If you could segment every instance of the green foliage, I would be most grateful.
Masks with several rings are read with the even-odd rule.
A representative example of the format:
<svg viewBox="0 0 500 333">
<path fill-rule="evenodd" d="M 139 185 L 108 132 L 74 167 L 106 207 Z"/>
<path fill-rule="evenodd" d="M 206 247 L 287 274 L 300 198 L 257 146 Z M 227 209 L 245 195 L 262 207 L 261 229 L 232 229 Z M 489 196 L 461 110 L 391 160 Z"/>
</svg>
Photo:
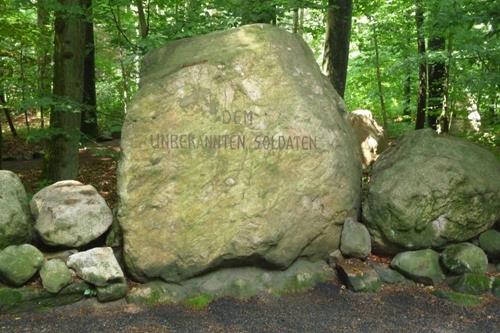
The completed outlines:
<svg viewBox="0 0 500 333">
<path fill-rule="evenodd" d="M 447 106 L 454 117 L 466 119 L 469 111 L 476 108 L 481 115 L 483 128 L 478 133 L 468 132 L 458 133 L 467 139 L 498 148 L 500 119 L 498 108 L 500 77 L 500 43 L 497 25 L 498 7 L 494 1 L 482 0 L 423 0 L 425 16 L 424 34 L 428 38 L 438 36 L 446 39 L 446 50 L 429 52 L 425 58 L 418 57 L 414 11 L 414 1 L 406 0 L 360 0 L 354 2 L 354 9 L 347 85 L 345 99 L 348 110 L 370 109 L 378 120 L 382 118 L 376 79 L 373 25 L 376 29 L 380 53 L 381 78 L 389 121 L 388 135 L 392 137 L 412 129 L 415 118 L 419 63 L 439 59 L 445 62 L 449 69 Z M 327 0 L 195 0 L 191 1 L 169 0 L 142 0 L 147 27 L 146 35 L 139 34 L 139 11 L 134 0 L 109 0 L 105 1 L 93 1 L 92 16 L 95 31 L 97 104 L 98 122 L 102 132 L 119 132 L 132 97 L 138 88 L 141 62 L 145 53 L 170 41 L 235 27 L 247 22 L 275 22 L 280 27 L 292 31 L 297 23 L 299 32 L 312 49 L 320 65 L 324 46 Z M 0 91 L 5 93 L 8 107 L 15 117 L 26 111 L 34 113 L 38 125 L 42 109 L 46 120 L 50 109 L 62 112 L 80 111 L 82 107 L 40 91 L 40 55 L 45 54 L 51 59 L 53 46 L 53 10 L 61 10 L 69 15 L 89 13 L 76 13 L 73 8 L 63 8 L 57 0 L 40 1 L 42 8 L 49 12 L 48 22 L 43 26 L 37 25 L 37 2 L 22 0 L 0 0 Z M 35 131 L 29 135 L 29 141 L 43 141 L 60 134 L 49 131 Z M 52 75 L 52 69 L 49 63 L 48 80 Z"/>
</svg>

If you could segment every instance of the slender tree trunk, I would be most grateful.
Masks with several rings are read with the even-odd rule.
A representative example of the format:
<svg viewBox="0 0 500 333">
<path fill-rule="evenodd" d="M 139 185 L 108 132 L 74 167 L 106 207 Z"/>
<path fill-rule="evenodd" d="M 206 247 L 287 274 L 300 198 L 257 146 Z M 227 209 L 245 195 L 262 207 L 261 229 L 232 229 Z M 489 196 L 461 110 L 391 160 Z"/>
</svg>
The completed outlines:
<svg viewBox="0 0 500 333">
<path fill-rule="evenodd" d="M 28 132 L 30 131 L 30 127 L 29 120 L 28 111 L 25 105 L 24 104 L 26 92 L 26 81 L 24 63 L 24 49 L 23 45 L 21 45 L 20 56 L 20 67 L 21 87 L 21 91 L 22 109 L 25 119 L 25 125 Z"/>
<path fill-rule="evenodd" d="M 149 30 L 149 28 L 146 17 L 143 4 L 143 0 L 135 0 L 135 4 L 137 8 L 138 12 L 139 24 L 139 30 L 141 39 L 143 39 L 147 38 Z"/>
<path fill-rule="evenodd" d="M 53 108 L 51 114 L 51 127 L 55 132 L 51 138 L 48 151 L 47 178 L 53 181 L 76 178 L 78 174 L 78 149 L 80 136 L 81 106 L 83 102 L 83 91 L 85 47 L 85 18 L 83 14 L 84 4 L 83 0 L 59 0 L 60 8 L 55 12 L 54 68 L 53 94 L 60 100 Z"/>
<path fill-rule="evenodd" d="M 425 124 L 426 111 L 427 97 L 427 75 L 426 52 L 426 48 L 424 35 L 423 31 L 424 15 L 422 0 L 416 0 L 415 4 L 416 8 L 415 14 L 417 35 L 417 40 L 419 64 L 419 83 L 417 105 L 416 125 L 415 128 L 418 129 L 423 129 Z"/>
<path fill-rule="evenodd" d="M 410 107 L 411 103 L 411 73 L 408 72 L 406 75 L 405 81 L 403 89 L 403 98 L 404 100 L 403 115 L 407 116 L 411 116 L 411 111 Z"/>
<path fill-rule="evenodd" d="M 383 127 L 385 131 L 387 128 L 387 117 L 384 98 L 383 91 L 381 72 L 380 63 L 379 49 L 378 42 L 378 38 L 376 26 L 376 22 L 373 20 L 371 25 L 372 29 L 373 39 L 375 51 L 375 62 L 377 82 L 378 91 L 383 119 Z"/>
<path fill-rule="evenodd" d="M 124 112 L 127 113 L 128 108 L 128 104 L 130 96 L 130 91 L 128 82 L 129 80 L 129 73 L 123 60 L 124 54 L 123 56 L 123 51 L 121 47 L 119 47 L 119 51 L 120 59 L 119 57 L 120 66 L 122 77 L 122 98 L 123 102 Z"/>
<path fill-rule="evenodd" d="M 428 83 L 429 87 L 428 116 L 427 118 L 428 126 L 436 130 L 438 117 L 439 117 L 443 110 L 444 93 L 446 73 L 446 66 L 444 60 L 434 58 L 429 65 L 429 81 Z M 429 40 L 429 50 L 436 52 L 443 51 L 445 48 L 445 39 L 441 37 L 434 37 Z"/>
<path fill-rule="evenodd" d="M 299 8 L 294 8 L 293 11 L 293 33 L 298 33 L 299 29 Z"/>
<path fill-rule="evenodd" d="M 2 154 L 3 148 L 3 138 L 2 125 L 2 121 L 1 112 L 0 115 L 0 169 L 2 169 L 2 165 L 3 153 Z"/>
<path fill-rule="evenodd" d="M 41 99 L 47 99 L 50 95 L 50 80 L 49 76 L 50 58 L 50 50 L 49 52 L 51 34 L 48 26 L 49 22 L 49 13 L 46 7 L 46 2 L 41 0 L 37 0 L 37 24 L 40 35 L 38 42 L 37 54 L 38 76 L 38 97 Z M 45 114 L 47 110 L 46 104 L 46 100 L 43 100 L 39 109 L 40 111 L 41 127 L 45 128 Z"/>
<path fill-rule="evenodd" d="M 340 96 L 344 97 L 346 83 L 348 63 L 350 38 L 352 19 L 352 0 L 328 0 L 327 23 L 324 52 L 323 65 L 330 81 Z"/>
<path fill-rule="evenodd" d="M 12 118 L 10 114 L 10 110 L 8 108 L 6 104 L 7 103 L 6 99 L 5 94 L 4 92 L 0 90 L 0 107 L 3 108 L 4 113 L 10 130 L 13 137 L 17 137 L 17 132 L 14 125 Z"/>
<path fill-rule="evenodd" d="M 81 124 L 80 129 L 83 134 L 93 139 L 97 138 L 98 132 L 96 97 L 95 66 L 95 52 L 92 4 L 92 0 L 84 0 L 85 10 L 86 10 L 85 33 L 85 52 L 84 67 L 83 90 L 84 88 L 83 102 L 84 106 L 81 115 Z"/>
<path fill-rule="evenodd" d="M 299 14 L 298 12 L 299 18 L 298 32 L 301 36 L 303 34 L 304 20 L 304 13 L 305 9 L 303 8 L 299 8 Z"/>
<path fill-rule="evenodd" d="M 446 133 L 449 131 L 450 122 L 451 118 L 451 112 L 450 89 L 451 81 L 450 72 L 452 64 L 452 37 L 451 32 L 448 36 L 447 47 L 447 58 L 445 70 L 444 92 L 443 95 L 443 111 L 440 118 L 440 124 L 441 132 Z"/>
</svg>

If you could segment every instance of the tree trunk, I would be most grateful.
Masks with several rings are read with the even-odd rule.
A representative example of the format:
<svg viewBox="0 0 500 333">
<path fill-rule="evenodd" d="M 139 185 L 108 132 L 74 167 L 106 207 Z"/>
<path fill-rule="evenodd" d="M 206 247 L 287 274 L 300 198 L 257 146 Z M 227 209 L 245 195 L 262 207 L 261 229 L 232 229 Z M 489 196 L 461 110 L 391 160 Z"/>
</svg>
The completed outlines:
<svg viewBox="0 0 500 333">
<path fill-rule="evenodd" d="M 303 34 L 304 20 L 304 14 L 305 8 L 300 8 L 299 11 L 299 27 L 298 31 L 301 35 Z"/>
<path fill-rule="evenodd" d="M 329 79 L 340 96 L 344 97 L 346 83 L 348 63 L 350 38 L 352 19 L 352 0 L 328 0 L 327 23 L 325 41 L 323 65 Z"/>
<path fill-rule="evenodd" d="M 1 112 L 0 114 L 0 169 L 2 169 L 2 165 L 3 153 L 2 155 L 3 141 L 2 125 L 2 121 Z"/>
<path fill-rule="evenodd" d="M 450 71 L 452 64 L 452 37 L 451 32 L 448 36 L 447 49 L 447 57 L 445 69 L 445 76 L 443 98 L 443 110 L 442 114 L 440 118 L 440 124 L 441 132 L 446 133 L 449 131 L 451 116 L 451 111 L 450 88 L 451 82 Z"/>
<path fill-rule="evenodd" d="M 21 96 L 22 106 L 21 108 L 23 112 L 25 119 L 25 125 L 28 132 L 29 134 L 30 128 L 28 112 L 27 108 L 24 102 L 25 102 L 26 90 L 26 81 L 24 63 L 24 47 L 21 43 L 20 58 L 20 67 L 21 89 Z"/>
<path fill-rule="evenodd" d="M 124 64 L 123 58 L 124 56 L 123 51 L 121 47 L 119 47 L 119 59 L 121 72 L 122 84 L 121 83 L 122 89 L 122 95 L 121 93 L 123 103 L 124 111 L 124 113 L 127 113 L 128 109 L 128 105 L 130 96 L 130 92 L 129 83 L 130 75 L 125 63 Z"/>
<path fill-rule="evenodd" d="M 422 0 L 416 0 L 415 4 L 416 6 L 415 14 L 417 35 L 417 40 L 419 64 L 419 83 L 417 105 L 416 124 L 415 129 L 423 129 L 425 124 L 426 109 L 427 99 L 427 75 L 426 52 L 426 48 L 424 35 L 423 31 L 424 15 Z"/>
<path fill-rule="evenodd" d="M 84 67 L 83 90 L 84 88 L 83 102 L 84 106 L 81 115 L 81 124 L 80 129 L 83 134 L 90 138 L 95 139 L 98 135 L 98 131 L 96 103 L 95 60 L 95 54 L 94 33 L 92 11 L 92 0 L 83 0 L 86 12 L 85 31 L 85 52 Z"/>
<path fill-rule="evenodd" d="M 10 114 L 10 110 L 8 109 L 6 104 L 7 102 L 5 97 L 5 93 L 2 91 L 0 91 L 0 107 L 3 108 L 6 119 L 8 123 L 9 128 L 13 137 L 17 137 L 17 132 L 14 125 L 12 118 Z"/>
<path fill-rule="evenodd" d="M 383 92 L 381 72 L 380 65 L 380 60 L 378 43 L 378 39 L 376 26 L 376 22 L 372 20 L 372 29 L 373 39 L 375 51 L 375 62 L 377 82 L 378 91 L 380 102 L 381 110 L 383 118 L 383 126 L 384 130 L 387 130 L 387 117 L 385 105 Z"/>
<path fill-rule="evenodd" d="M 80 135 L 81 108 L 83 101 L 84 64 L 85 42 L 85 18 L 83 14 L 84 0 L 59 0 L 60 6 L 55 14 L 54 68 L 53 94 L 58 100 L 51 113 L 51 127 L 54 131 L 48 148 L 48 163 L 46 168 L 47 178 L 52 181 L 77 178 L 78 172 L 78 150 Z"/>
<path fill-rule="evenodd" d="M 434 58 L 429 65 L 429 81 L 428 83 L 429 87 L 428 116 L 427 118 L 428 126 L 436 130 L 437 128 L 437 122 L 438 118 L 443 111 L 444 92 L 446 73 L 446 65 L 443 60 Z M 429 50 L 434 51 L 443 51 L 445 47 L 445 39 L 441 37 L 434 37 L 429 40 Z"/>
<path fill-rule="evenodd" d="M 138 12 L 139 24 L 139 30 L 141 39 L 143 39 L 147 38 L 149 30 L 149 28 L 146 17 L 142 0 L 135 0 L 135 4 L 137 8 Z"/>
<path fill-rule="evenodd" d="M 293 11 L 293 33 L 298 33 L 299 29 L 299 10 L 298 8 L 294 8 Z"/>
<path fill-rule="evenodd" d="M 39 0 L 37 3 L 37 24 L 40 35 L 38 41 L 37 55 L 38 77 L 38 96 L 41 100 L 39 111 L 40 109 L 41 127 L 45 128 L 45 114 L 47 110 L 46 104 L 46 100 L 50 95 L 50 80 L 49 76 L 50 58 L 50 50 L 49 52 L 51 34 L 48 26 L 49 22 L 49 13 L 46 7 L 46 2 Z"/>
<path fill-rule="evenodd" d="M 411 73 L 407 73 L 407 74 L 404 85 L 403 92 L 404 105 L 403 110 L 403 115 L 407 116 L 411 116 L 411 111 L 410 107 L 411 103 Z"/>
</svg>

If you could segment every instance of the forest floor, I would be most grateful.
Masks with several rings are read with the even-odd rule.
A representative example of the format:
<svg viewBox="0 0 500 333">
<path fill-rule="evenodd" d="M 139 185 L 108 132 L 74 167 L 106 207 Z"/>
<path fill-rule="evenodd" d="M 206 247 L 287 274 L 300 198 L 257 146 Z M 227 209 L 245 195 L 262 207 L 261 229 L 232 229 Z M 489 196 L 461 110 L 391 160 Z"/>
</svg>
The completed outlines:
<svg viewBox="0 0 500 333">
<path fill-rule="evenodd" d="M 335 283 L 331 282 L 319 285 L 310 291 L 278 297 L 267 296 L 257 297 L 244 301 L 228 298 L 224 298 L 214 301 L 202 310 L 195 310 L 184 305 L 164 305 L 149 307 L 144 307 L 134 304 L 127 304 L 123 301 L 105 304 L 100 304 L 90 299 L 79 303 L 40 312 L 36 312 L 0 315 L 0 332 L 159 332 L 371 332 L 432 332 L 439 333 L 496 332 L 500 332 L 500 301 L 491 299 L 479 307 L 465 308 L 432 296 L 426 289 L 418 287 L 387 287 L 377 294 L 365 293 L 355 293 L 341 287 Z"/>
<path fill-rule="evenodd" d="M 93 142 L 81 147 L 79 152 L 80 168 L 79 175 L 77 180 L 85 184 L 92 184 L 104 198 L 112 209 L 117 206 L 116 176 L 117 162 L 120 151 L 120 140 L 116 139 L 111 141 L 99 142 Z M 49 185 L 42 179 L 43 163 L 43 156 L 42 152 L 43 148 L 41 144 L 28 144 L 24 138 L 9 136 L 5 138 L 3 155 L 2 168 L 8 170 L 15 172 L 21 179 L 25 187 L 28 194 L 33 195 L 44 186 Z"/>
</svg>

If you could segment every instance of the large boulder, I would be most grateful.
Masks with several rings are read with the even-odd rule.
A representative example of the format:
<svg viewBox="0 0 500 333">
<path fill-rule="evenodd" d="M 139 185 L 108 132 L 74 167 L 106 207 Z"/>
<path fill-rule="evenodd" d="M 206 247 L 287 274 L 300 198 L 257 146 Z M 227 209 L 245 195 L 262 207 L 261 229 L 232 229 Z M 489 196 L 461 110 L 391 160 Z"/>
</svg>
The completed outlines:
<svg viewBox="0 0 500 333">
<path fill-rule="evenodd" d="M 14 286 L 21 286 L 35 275 L 36 272 L 41 268 L 44 259 L 42 254 L 38 249 L 31 245 L 27 244 L 21 245 L 11 245 L 0 251 L 0 280 Z"/>
<path fill-rule="evenodd" d="M 345 114 L 346 118 L 353 129 L 359 144 L 362 158 L 363 166 L 367 167 L 372 164 L 387 147 L 387 140 L 385 136 L 383 128 L 379 126 L 369 110 L 356 110 Z"/>
<path fill-rule="evenodd" d="M 380 252 L 395 253 L 402 249 L 415 249 L 442 246 L 449 242 L 461 242 L 472 238 L 491 227 L 500 217 L 500 162 L 487 150 L 475 144 L 451 136 L 439 135 L 431 130 L 418 130 L 405 135 L 396 145 L 382 154 L 374 165 L 368 192 L 363 204 L 363 217 L 372 237 L 376 250 Z"/>
<path fill-rule="evenodd" d="M 32 226 L 29 218 L 28 199 L 23 184 L 16 174 L 10 171 L 4 170 L 0 170 L 0 250 L 10 245 L 14 245 L 31 242 Z"/>
<path fill-rule="evenodd" d="M 43 189 L 34 195 L 30 204 L 32 214 L 36 220 L 34 227 L 43 242 L 48 245 L 54 246 L 79 247 L 87 244 L 96 239 L 107 231 L 111 225 L 113 218 L 112 213 L 105 201 L 92 185 L 85 185 L 77 181 L 70 180 L 68 181 L 60 181 Z"/>
<path fill-rule="evenodd" d="M 347 217 L 355 217 L 359 207 L 361 165 L 354 135 L 342 116 L 343 102 L 327 79 L 322 74 L 308 45 L 298 36 L 272 26 L 259 24 L 172 42 L 146 56 L 139 90 L 126 116 L 121 141 L 123 151 L 118 176 L 120 203 L 118 218 L 124 234 L 124 255 L 129 272 L 140 281 L 161 277 L 167 281 L 179 281 L 225 265 L 257 265 L 284 269 L 301 256 L 326 258 L 330 252 L 338 248 L 342 226 Z"/>
</svg>

